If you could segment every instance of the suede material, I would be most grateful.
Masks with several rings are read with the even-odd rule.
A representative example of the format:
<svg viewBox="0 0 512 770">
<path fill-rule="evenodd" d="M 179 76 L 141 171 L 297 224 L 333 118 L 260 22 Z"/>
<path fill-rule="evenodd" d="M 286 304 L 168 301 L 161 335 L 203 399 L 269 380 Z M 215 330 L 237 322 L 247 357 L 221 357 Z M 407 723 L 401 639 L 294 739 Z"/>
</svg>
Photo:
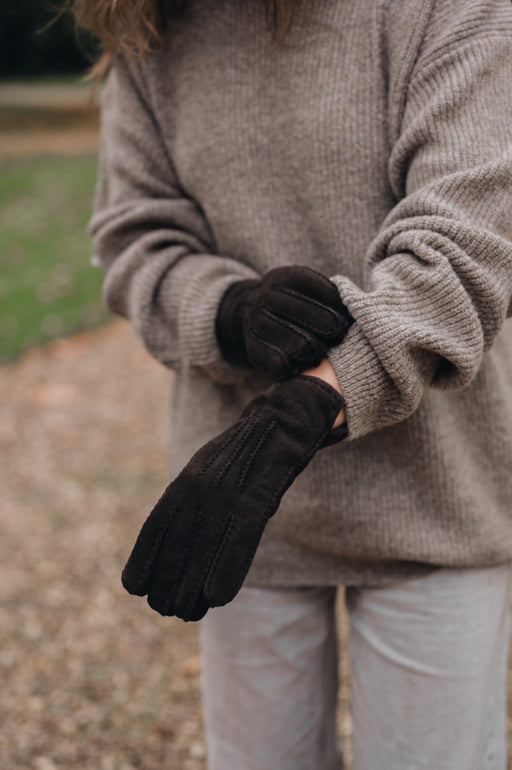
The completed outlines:
<svg viewBox="0 0 512 770">
<path fill-rule="evenodd" d="M 330 280 L 317 271 L 307 267 L 293 265 L 272 269 L 259 281 L 246 280 L 238 282 L 229 287 L 221 301 L 216 321 L 217 339 L 227 361 L 233 364 L 249 364 L 279 380 L 283 379 L 299 372 L 305 368 L 318 365 L 330 347 L 341 343 L 353 320 L 340 298 L 337 288 Z"/>
<path fill-rule="evenodd" d="M 339 440 L 344 434 L 330 429 L 343 405 L 343 399 L 333 388 L 315 377 L 299 376 L 272 386 L 248 405 L 237 422 L 198 451 L 179 475 L 167 488 L 145 522 L 122 574 L 123 585 L 132 594 L 147 595 L 150 606 L 163 615 L 176 615 L 185 620 L 199 620 L 210 607 L 223 605 L 232 600 L 241 587 L 252 561 L 267 521 L 274 514 L 285 491 L 306 466 L 331 433 Z"/>
</svg>

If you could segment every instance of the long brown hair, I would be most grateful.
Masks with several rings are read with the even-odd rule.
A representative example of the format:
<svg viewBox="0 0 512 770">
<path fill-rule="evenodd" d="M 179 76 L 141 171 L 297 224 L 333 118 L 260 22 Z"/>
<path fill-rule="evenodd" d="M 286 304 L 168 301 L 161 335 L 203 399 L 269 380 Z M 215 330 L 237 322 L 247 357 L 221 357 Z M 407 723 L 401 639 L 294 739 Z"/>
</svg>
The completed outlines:
<svg viewBox="0 0 512 770">
<path fill-rule="evenodd" d="M 100 39 L 105 53 L 91 71 L 91 75 L 100 76 L 107 71 L 113 54 L 118 50 L 131 54 L 141 54 L 152 50 L 160 41 L 165 23 L 186 10 L 187 0 L 69 0 L 78 26 L 87 29 Z M 282 46 L 292 26 L 293 21 L 298 12 L 305 4 L 304 0 L 251 0 L 256 6 L 263 14 L 277 50 Z M 250 0 L 246 0 L 248 7 L 252 4 Z"/>
</svg>

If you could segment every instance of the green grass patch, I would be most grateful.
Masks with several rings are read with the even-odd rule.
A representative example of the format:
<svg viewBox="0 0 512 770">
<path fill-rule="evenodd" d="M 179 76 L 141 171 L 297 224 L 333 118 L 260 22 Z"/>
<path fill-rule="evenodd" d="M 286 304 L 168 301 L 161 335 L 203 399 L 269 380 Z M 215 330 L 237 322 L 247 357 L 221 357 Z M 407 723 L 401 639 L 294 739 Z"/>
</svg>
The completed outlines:
<svg viewBox="0 0 512 770">
<path fill-rule="evenodd" d="M 102 272 L 90 264 L 91 245 L 85 228 L 90 215 L 96 176 L 96 157 L 92 155 L 70 157 L 46 156 L 11 161 L 0 167 L 0 363 L 12 360 L 30 347 L 106 322 L 112 316 L 102 307 L 101 296 Z"/>
</svg>

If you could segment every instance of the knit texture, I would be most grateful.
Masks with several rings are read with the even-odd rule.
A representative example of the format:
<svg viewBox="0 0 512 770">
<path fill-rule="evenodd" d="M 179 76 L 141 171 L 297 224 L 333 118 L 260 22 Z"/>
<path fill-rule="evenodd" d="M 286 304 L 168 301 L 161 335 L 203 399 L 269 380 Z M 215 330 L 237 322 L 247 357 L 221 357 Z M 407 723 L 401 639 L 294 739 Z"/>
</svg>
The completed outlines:
<svg viewBox="0 0 512 770">
<path fill-rule="evenodd" d="M 162 48 L 140 60 L 117 58 L 104 92 L 100 173 L 91 230 L 96 255 L 106 271 L 105 300 L 114 311 L 130 319 L 152 355 L 177 372 L 172 408 L 171 469 L 175 475 L 201 445 L 235 421 L 242 407 L 269 383 L 247 367 L 230 365 L 223 358 L 215 336 L 215 318 L 222 295 L 236 281 L 259 278 L 271 268 L 295 264 L 311 266 L 333 280 L 354 321 L 344 341 L 328 353 L 343 388 L 349 433 L 347 441 L 321 451 L 291 487 L 266 529 L 247 581 L 254 585 L 373 583 L 418 575 L 436 566 L 485 566 L 507 561 L 512 557 L 512 347 L 509 322 L 512 293 L 512 6 L 508 0 L 325 0 L 311 5 L 316 18 L 299 18 L 282 53 L 273 57 L 264 24 L 238 0 L 194 0 L 185 14 L 170 25 Z"/>
</svg>

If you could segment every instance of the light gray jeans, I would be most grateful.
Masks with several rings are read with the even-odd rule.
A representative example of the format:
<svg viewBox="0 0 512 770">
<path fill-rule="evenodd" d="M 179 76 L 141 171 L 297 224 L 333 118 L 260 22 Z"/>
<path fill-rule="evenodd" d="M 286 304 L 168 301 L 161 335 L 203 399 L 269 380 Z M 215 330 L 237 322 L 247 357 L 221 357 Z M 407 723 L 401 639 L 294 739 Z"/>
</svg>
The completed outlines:
<svg viewBox="0 0 512 770">
<path fill-rule="evenodd" d="M 423 578 L 383 588 L 346 588 L 346 601 L 351 623 L 353 770 L 506 770 L 506 696 L 510 567 L 506 566 L 486 569 L 441 570 Z M 202 622 L 204 707 L 209 770 L 340 770 L 343 766 L 336 737 L 335 720 L 338 684 L 334 588 L 280 589 L 244 588 L 230 605 L 210 611 Z"/>
</svg>

